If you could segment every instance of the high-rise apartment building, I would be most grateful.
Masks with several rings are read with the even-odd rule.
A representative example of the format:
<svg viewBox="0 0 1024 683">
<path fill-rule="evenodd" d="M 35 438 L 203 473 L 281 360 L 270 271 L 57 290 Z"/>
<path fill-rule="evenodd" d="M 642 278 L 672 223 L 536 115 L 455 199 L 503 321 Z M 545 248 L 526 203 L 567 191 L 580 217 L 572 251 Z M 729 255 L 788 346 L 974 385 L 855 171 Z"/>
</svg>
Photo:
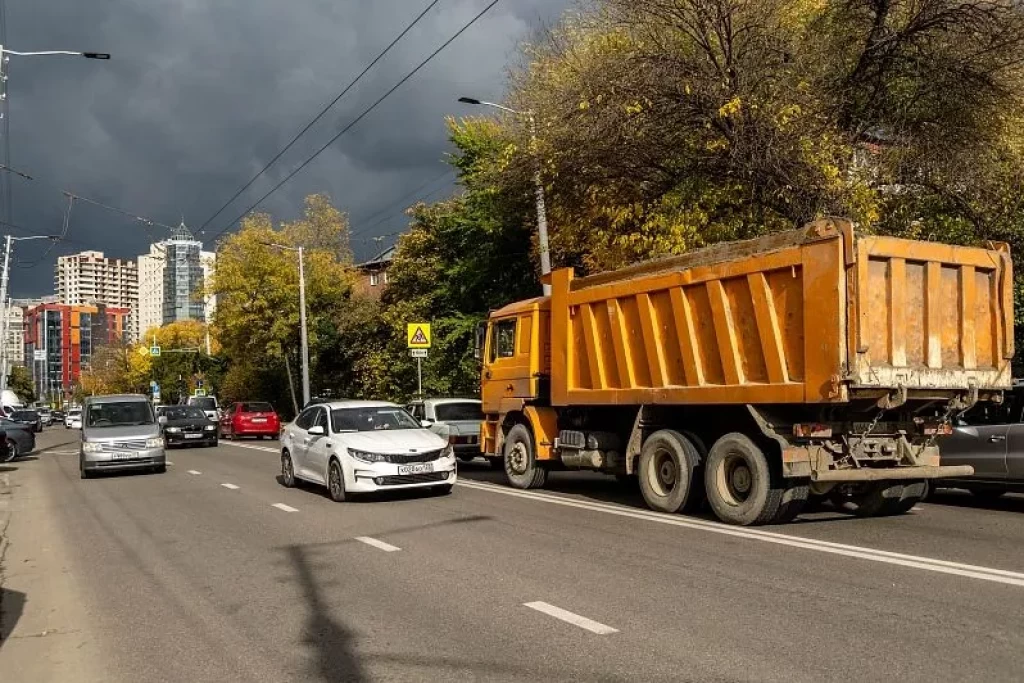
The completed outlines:
<svg viewBox="0 0 1024 683">
<path fill-rule="evenodd" d="M 138 306 L 138 267 L 134 261 L 104 257 L 104 253 L 97 251 L 84 251 L 79 253 L 58 258 L 55 273 L 55 289 L 59 303 L 71 306 L 89 306 L 102 305 L 108 307 L 136 310 Z M 133 338 L 138 335 L 133 321 L 130 326 Z"/>
<path fill-rule="evenodd" d="M 169 239 L 151 245 L 149 254 L 139 256 L 137 267 L 139 275 L 139 297 L 138 312 L 140 333 L 145 334 L 147 330 L 177 321 L 188 320 L 206 321 L 211 318 L 215 307 L 215 297 L 204 299 L 203 291 L 214 271 L 216 253 L 202 251 L 202 243 L 182 224 L 174 231 Z"/>
</svg>

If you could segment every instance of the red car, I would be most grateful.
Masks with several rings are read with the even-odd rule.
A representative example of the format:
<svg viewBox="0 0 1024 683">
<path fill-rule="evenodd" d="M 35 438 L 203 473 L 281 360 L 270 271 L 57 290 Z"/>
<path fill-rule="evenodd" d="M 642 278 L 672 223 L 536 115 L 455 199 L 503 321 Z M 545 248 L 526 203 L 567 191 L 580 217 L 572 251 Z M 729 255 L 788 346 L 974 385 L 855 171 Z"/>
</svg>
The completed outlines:
<svg viewBox="0 0 1024 683">
<path fill-rule="evenodd" d="M 223 415 L 220 421 L 220 430 L 222 438 L 229 439 L 251 436 L 261 439 L 265 437 L 278 438 L 280 431 L 280 423 L 278 415 L 270 403 L 254 401 L 250 402 L 237 402 L 231 405 Z"/>
</svg>

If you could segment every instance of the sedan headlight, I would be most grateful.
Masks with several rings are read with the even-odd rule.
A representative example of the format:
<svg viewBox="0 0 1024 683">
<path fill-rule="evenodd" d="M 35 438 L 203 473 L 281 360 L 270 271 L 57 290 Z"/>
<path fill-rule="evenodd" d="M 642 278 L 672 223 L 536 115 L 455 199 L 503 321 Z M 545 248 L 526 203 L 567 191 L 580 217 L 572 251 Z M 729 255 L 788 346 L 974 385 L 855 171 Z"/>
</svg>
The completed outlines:
<svg viewBox="0 0 1024 683">
<path fill-rule="evenodd" d="M 444 458 L 452 457 L 454 455 L 454 451 L 453 444 L 449 443 L 442 452 L 439 457 Z"/>
<path fill-rule="evenodd" d="M 158 448 L 164 446 L 164 440 L 160 437 L 148 438 L 145 443 L 146 447 L 150 449 L 154 448 Z"/>
<path fill-rule="evenodd" d="M 164 430 L 168 433 L 177 433 L 181 432 L 181 429 L 177 427 L 168 427 Z"/>
<path fill-rule="evenodd" d="M 363 462 L 370 463 L 387 462 L 387 455 L 367 452 L 349 448 L 348 453 L 354 458 Z"/>
<path fill-rule="evenodd" d="M 97 442 L 83 442 L 82 447 L 82 451 L 86 453 L 96 453 L 102 451 L 102 444 Z"/>
<path fill-rule="evenodd" d="M 214 425 L 207 425 L 203 428 L 207 431 L 212 431 L 216 429 L 216 426 Z"/>
</svg>

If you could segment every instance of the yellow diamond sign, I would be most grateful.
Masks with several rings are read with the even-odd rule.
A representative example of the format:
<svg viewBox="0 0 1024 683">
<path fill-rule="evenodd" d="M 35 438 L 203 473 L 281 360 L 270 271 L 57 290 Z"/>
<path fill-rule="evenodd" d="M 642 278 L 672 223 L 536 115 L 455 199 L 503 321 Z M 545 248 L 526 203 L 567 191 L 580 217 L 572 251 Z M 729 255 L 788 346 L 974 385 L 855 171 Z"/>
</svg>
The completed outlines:
<svg viewBox="0 0 1024 683">
<path fill-rule="evenodd" d="M 431 327 L 430 323 L 411 323 L 407 325 L 407 332 L 408 348 L 413 349 L 427 349 L 431 347 Z"/>
</svg>

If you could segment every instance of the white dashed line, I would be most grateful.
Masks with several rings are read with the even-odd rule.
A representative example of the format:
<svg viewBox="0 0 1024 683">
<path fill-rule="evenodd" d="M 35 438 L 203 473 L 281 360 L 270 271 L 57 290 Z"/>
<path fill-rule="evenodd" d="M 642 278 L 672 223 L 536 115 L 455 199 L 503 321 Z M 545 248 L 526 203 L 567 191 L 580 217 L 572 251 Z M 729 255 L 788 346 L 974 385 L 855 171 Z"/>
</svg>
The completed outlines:
<svg viewBox="0 0 1024 683">
<path fill-rule="evenodd" d="M 386 552 L 395 552 L 401 550 L 399 547 L 392 545 L 371 537 L 356 537 L 356 540 Z"/>
<path fill-rule="evenodd" d="M 202 473 L 201 471 L 193 470 L 187 470 L 187 472 L 191 475 L 201 475 Z"/>
<path fill-rule="evenodd" d="M 236 490 L 240 488 L 239 486 L 229 483 L 222 483 L 221 486 L 228 489 L 232 490 Z"/>
<path fill-rule="evenodd" d="M 618 632 L 618 629 L 605 625 L 574 613 L 541 601 L 524 603 L 525 606 L 566 622 L 599 635 L 606 635 Z"/>
<path fill-rule="evenodd" d="M 461 487 L 505 495 L 530 499 L 558 505 L 658 523 L 791 547 L 951 575 L 976 579 L 1020 587 L 1024 587 L 1024 572 L 1013 571 L 906 554 L 748 528 L 730 526 L 722 523 L 630 508 L 618 505 L 576 500 L 545 493 L 517 490 L 495 485 L 462 480 L 457 484 Z"/>
<path fill-rule="evenodd" d="M 271 506 L 283 511 L 288 512 L 298 512 L 298 509 L 282 503 L 276 503 Z"/>
<path fill-rule="evenodd" d="M 235 447 L 274 453 L 280 452 L 278 448 L 237 443 L 233 441 L 222 441 L 220 445 L 227 445 Z"/>
<path fill-rule="evenodd" d="M 173 466 L 174 464 L 174 463 L 170 461 L 166 461 L 166 465 L 169 466 Z"/>
</svg>

